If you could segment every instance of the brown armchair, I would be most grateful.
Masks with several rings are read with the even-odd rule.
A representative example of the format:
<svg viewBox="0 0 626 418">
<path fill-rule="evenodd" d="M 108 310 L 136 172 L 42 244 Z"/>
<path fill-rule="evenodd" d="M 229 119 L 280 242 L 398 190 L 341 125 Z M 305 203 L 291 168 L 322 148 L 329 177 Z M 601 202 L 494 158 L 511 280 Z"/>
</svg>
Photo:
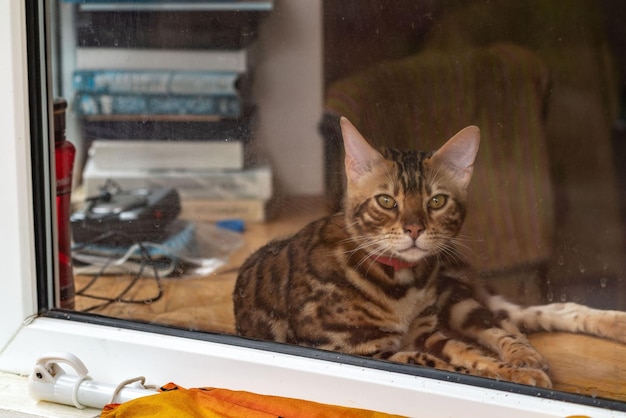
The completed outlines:
<svg viewBox="0 0 626 418">
<path fill-rule="evenodd" d="M 327 150 L 327 190 L 336 205 L 342 189 L 342 145 L 334 118 L 345 114 L 373 143 L 432 150 L 465 125 L 476 124 L 481 128 L 483 139 L 469 193 L 469 214 L 463 234 L 468 237 L 469 257 L 486 276 L 520 276 L 521 288 L 527 276 L 540 278 L 540 296 L 545 300 L 574 300 L 602 307 L 626 307 L 621 285 L 624 268 L 623 230 L 611 144 L 611 129 L 617 105 L 617 87 L 597 5 L 591 0 L 574 0 L 565 4 L 535 0 L 521 2 L 472 0 L 451 1 L 424 40 L 420 52 L 403 59 L 385 62 L 331 84 L 326 91 L 326 118 L 322 124 Z"/>
<path fill-rule="evenodd" d="M 553 1 L 533 0 L 514 2 L 503 0 L 451 0 L 446 11 L 432 28 L 423 45 L 424 50 L 437 50 L 452 53 L 504 41 L 527 47 L 537 53 L 549 69 L 551 85 L 545 132 L 556 205 L 555 243 L 549 265 L 549 278 L 555 300 L 576 300 L 599 306 L 626 309 L 626 293 L 622 283 L 624 276 L 624 227 L 620 212 L 619 194 L 611 135 L 618 109 L 619 89 L 612 52 L 606 34 L 607 30 L 601 2 L 590 0 Z"/>
<path fill-rule="evenodd" d="M 326 100 L 327 119 L 323 124 L 327 139 L 327 181 L 329 194 L 336 205 L 342 192 L 342 147 L 336 119 L 340 114 L 348 117 L 371 142 L 388 146 L 434 150 L 460 129 L 473 123 L 481 128 L 481 147 L 468 197 L 469 212 L 462 235 L 467 237 L 468 256 L 486 275 L 523 270 L 534 276 L 545 274 L 544 268 L 553 248 L 554 226 L 554 207 L 544 127 L 546 99 L 548 91 L 548 71 L 539 58 L 529 50 L 510 44 L 500 44 L 452 54 L 436 51 L 426 51 L 404 59 L 381 64 L 359 74 L 334 83 L 327 91 Z"/>
</svg>

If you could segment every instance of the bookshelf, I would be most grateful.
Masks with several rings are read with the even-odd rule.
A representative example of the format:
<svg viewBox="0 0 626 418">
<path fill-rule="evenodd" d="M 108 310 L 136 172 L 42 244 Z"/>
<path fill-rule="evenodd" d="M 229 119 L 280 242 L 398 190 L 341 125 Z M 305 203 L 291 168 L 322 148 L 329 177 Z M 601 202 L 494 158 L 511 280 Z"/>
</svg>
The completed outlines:
<svg viewBox="0 0 626 418">
<path fill-rule="evenodd" d="M 156 177 L 167 184 L 170 172 L 176 175 L 172 183 L 189 180 L 190 184 L 180 184 L 182 189 L 194 187 L 215 177 L 213 171 L 221 171 L 220 178 L 233 176 L 233 184 L 258 172 L 255 162 L 248 158 L 246 148 L 254 139 L 257 106 L 251 93 L 257 56 L 254 49 L 260 23 L 273 9 L 273 0 L 230 1 L 96 0 L 62 0 L 59 4 L 60 37 L 61 91 L 73 108 L 68 117 L 68 136 L 78 142 L 77 181 L 92 192 L 106 177 L 114 180 L 124 189 L 141 185 L 150 186 Z M 212 166 L 216 159 L 208 159 L 206 170 L 198 169 L 197 156 L 187 150 L 204 141 L 242 142 L 243 146 L 229 148 L 231 153 L 238 152 L 246 167 L 226 170 L 219 164 Z M 158 176 L 146 171 L 141 162 L 129 157 L 129 143 L 135 140 L 169 145 L 168 152 L 174 153 L 179 167 L 152 167 L 152 171 L 159 171 Z M 126 169 L 98 171 L 93 163 L 102 142 L 107 142 L 108 149 L 118 147 L 120 156 L 127 165 Z M 206 79 L 226 76 L 233 89 L 218 89 L 217 82 Z M 266 175 L 270 167 L 262 166 L 263 190 L 271 189 L 272 179 Z M 251 200 L 249 196 L 229 196 L 224 199 Z M 206 199 L 215 199 L 213 191 L 208 187 Z M 200 192 L 194 194 L 194 205 L 204 195 Z M 263 193 L 264 204 L 270 198 Z M 76 82 L 79 72 L 83 82 Z M 194 171 L 182 176 L 184 170 Z M 145 181 L 138 181 L 144 175 Z"/>
<path fill-rule="evenodd" d="M 323 148 L 318 129 L 323 100 L 323 21 L 321 0 L 309 0 L 305 2 L 272 2 L 272 11 L 266 14 L 258 29 L 257 38 L 261 58 L 256 68 L 254 82 L 251 87 L 258 107 L 258 118 L 256 142 L 263 158 L 271 162 L 277 184 L 285 195 L 320 195 L 324 193 L 323 167 Z M 75 67 L 75 47 L 77 43 L 76 18 L 80 5 L 59 0 L 51 3 L 53 15 L 52 23 L 58 36 L 52 39 L 53 48 L 52 65 L 56 70 L 52 80 L 55 92 L 64 97 L 71 97 L 74 93 L 72 87 L 72 74 Z M 80 138 L 82 134 L 80 120 L 71 112 L 67 112 L 67 138 Z M 77 152 L 77 166 L 81 166 L 86 150 L 81 150 L 81 142 L 76 140 Z M 74 185 L 81 183 L 80 171 L 76 169 Z M 160 125 L 161 121 L 152 121 L 148 125 Z M 177 15 L 196 13 L 180 11 Z M 110 124 L 105 121 L 98 121 L 99 124 Z M 209 12 L 216 15 L 224 12 Z M 236 3 L 231 0 L 224 3 Z"/>
</svg>

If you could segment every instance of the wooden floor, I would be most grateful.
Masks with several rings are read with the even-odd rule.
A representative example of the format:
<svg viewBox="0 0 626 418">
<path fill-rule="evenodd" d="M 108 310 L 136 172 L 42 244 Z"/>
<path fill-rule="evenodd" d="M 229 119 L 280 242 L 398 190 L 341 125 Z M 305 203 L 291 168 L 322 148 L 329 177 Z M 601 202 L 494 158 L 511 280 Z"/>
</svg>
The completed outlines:
<svg viewBox="0 0 626 418">
<path fill-rule="evenodd" d="M 148 302 L 158 294 L 157 282 L 151 278 L 140 279 L 125 296 L 140 301 L 140 303 L 114 303 L 92 312 L 113 317 L 162 324 L 193 330 L 226 333 L 234 332 L 234 321 L 231 295 L 236 277 L 236 268 L 254 251 L 270 239 L 291 234 L 312 220 L 324 215 L 327 211 L 322 199 L 300 198 L 291 201 L 267 223 L 248 225 L 243 237 L 243 245 L 231 255 L 227 266 L 208 276 L 184 279 L 161 279 L 162 295 L 157 301 Z M 557 390 L 599 397 L 626 401 L 626 345 L 591 337 L 567 334 L 543 334 L 530 335 L 531 341 L 548 360 L 551 368 L 550 375 Z M 101 276 L 89 289 L 90 294 L 105 296 L 116 295 L 129 285 L 131 278 L 126 276 Z M 77 297 L 77 310 L 85 310 L 102 302 L 84 297 Z M 84 287 L 91 279 L 86 276 L 80 276 L 76 278 L 76 289 Z"/>
</svg>

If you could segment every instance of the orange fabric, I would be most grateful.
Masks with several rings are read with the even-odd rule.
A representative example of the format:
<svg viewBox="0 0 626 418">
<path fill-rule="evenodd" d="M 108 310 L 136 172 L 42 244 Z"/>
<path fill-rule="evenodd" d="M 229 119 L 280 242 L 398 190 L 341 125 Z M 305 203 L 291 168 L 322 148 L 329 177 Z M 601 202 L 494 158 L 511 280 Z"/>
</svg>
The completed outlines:
<svg viewBox="0 0 626 418">
<path fill-rule="evenodd" d="M 209 418 L 274 418 L 278 417 L 319 418 L 327 417 L 340 418 L 387 418 L 399 416 L 372 411 L 324 404 L 303 400 L 258 394 L 242 391 L 233 391 L 225 389 L 205 388 L 186 389 L 171 383 L 161 388 L 161 392 L 157 394 L 140 398 L 121 404 L 110 404 L 105 406 L 102 412 L 101 418 L 128 417 L 143 417 L 148 416 L 157 418 L 186 417 Z"/>
</svg>

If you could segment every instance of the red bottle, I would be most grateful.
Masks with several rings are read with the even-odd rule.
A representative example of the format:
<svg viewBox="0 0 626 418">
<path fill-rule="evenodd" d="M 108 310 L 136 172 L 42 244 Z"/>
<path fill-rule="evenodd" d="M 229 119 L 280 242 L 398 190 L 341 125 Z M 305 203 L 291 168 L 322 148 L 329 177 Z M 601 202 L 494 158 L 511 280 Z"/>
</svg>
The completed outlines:
<svg viewBox="0 0 626 418">
<path fill-rule="evenodd" d="M 59 273 L 58 284 L 60 291 L 60 309 L 73 309 L 75 292 L 71 253 L 70 211 L 73 167 L 75 156 L 75 147 L 65 139 L 65 114 L 68 103 L 63 99 L 55 99 L 54 104 L 54 127 L 55 149 L 56 183 L 56 198 L 58 241 L 58 257 Z"/>
</svg>

